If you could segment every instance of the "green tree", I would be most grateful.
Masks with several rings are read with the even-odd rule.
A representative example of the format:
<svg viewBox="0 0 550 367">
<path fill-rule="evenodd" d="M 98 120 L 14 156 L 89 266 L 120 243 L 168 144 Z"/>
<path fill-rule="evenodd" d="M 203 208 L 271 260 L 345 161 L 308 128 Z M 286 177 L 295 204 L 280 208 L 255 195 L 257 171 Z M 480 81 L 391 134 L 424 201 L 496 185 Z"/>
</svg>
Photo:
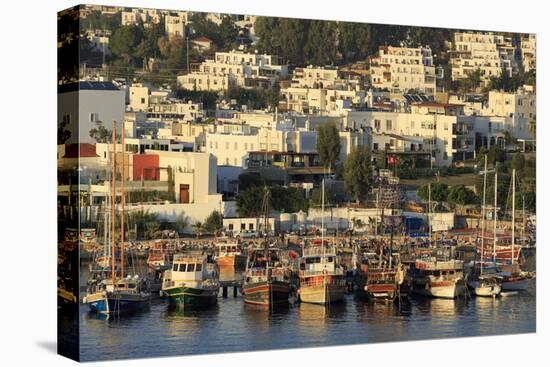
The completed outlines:
<svg viewBox="0 0 550 367">
<path fill-rule="evenodd" d="M 239 184 L 239 191 L 247 190 L 247 189 L 251 187 L 262 186 L 266 183 L 265 182 L 258 174 L 245 172 L 241 174 L 240 174 L 238 178 Z"/>
<path fill-rule="evenodd" d="M 447 199 L 446 200 L 449 204 L 456 205 L 462 205 L 460 206 L 475 204 L 478 202 L 478 199 L 474 192 L 463 185 L 456 185 L 451 187 L 448 191 Z"/>
<path fill-rule="evenodd" d="M 346 191 L 351 195 L 357 203 L 365 199 L 366 195 L 371 191 L 372 179 L 371 160 L 369 148 L 366 146 L 360 146 L 353 149 L 344 162 L 344 180 Z"/>
<path fill-rule="evenodd" d="M 443 183 L 431 183 L 431 200 L 435 202 L 446 202 L 449 194 L 448 185 Z M 423 201 L 428 201 L 429 197 L 429 189 L 428 185 L 423 185 L 417 190 L 417 194 Z"/>
<path fill-rule="evenodd" d="M 111 142 L 112 138 L 112 130 L 110 130 L 102 126 L 100 126 L 96 128 L 92 128 L 89 132 L 89 136 L 94 139 L 99 143 L 106 143 Z"/>
<path fill-rule="evenodd" d="M 222 214 L 218 211 L 213 211 L 206 219 L 204 223 L 204 230 L 209 233 L 214 233 L 222 229 L 223 227 L 223 218 Z"/>
<path fill-rule="evenodd" d="M 306 63 L 317 65 L 331 65 L 336 63 L 336 56 L 337 30 L 336 23 L 331 21 L 314 20 L 310 22 L 307 36 L 307 40 L 304 46 L 304 52 L 306 55 Z"/>
<path fill-rule="evenodd" d="M 512 158 L 511 164 L 512 168 L 516 169 L 516 171 L 521 172 L 525 166 L 525 158 L 523 154 L 518 152 L 519 153 L 514 154 Z"/>
<path fill-rule="evenodd" d="M 334 167 L 339 157 L 341 146 L 338 128 L 334 122 L 326 122 L 319 126 L 317 130 L 317 134 L 316 149 L 322 162 L 324 167 L 329 169 L 329 172 L 333 166 Z"/>
<path fill-rule="evenodd" d="M 138 26 L 133 25 L 131 26 L 123 26 L 115 30 L 112 35 L 110 41 L 110 47 L 113 53 L 118 56 L 123 57 L 129 64 L 132 58 L 132 57 L 136 56 L 135 51 L 137 47 L 143 39 L 143 32 L 142 28 Z"/>
<path fill-rule="evenodd" d="M 252 186 L 247 189 L 239 192 L 236 198 L 237 213 L 241 216 L 246 217 L 256 217 L 260 215 L 261 209 L 261 203 L 263 195 L 263 188 L 260 186 Z"/>
</svg>

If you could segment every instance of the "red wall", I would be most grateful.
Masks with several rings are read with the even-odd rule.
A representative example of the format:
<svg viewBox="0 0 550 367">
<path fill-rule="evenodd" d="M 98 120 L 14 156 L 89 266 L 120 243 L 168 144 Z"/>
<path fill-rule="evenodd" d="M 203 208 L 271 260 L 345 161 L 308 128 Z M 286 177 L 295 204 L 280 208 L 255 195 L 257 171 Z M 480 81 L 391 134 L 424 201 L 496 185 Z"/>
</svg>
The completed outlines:
<svg viewBox="0 0 550 367">
<path fill-rule="evenodd" d="M 133 176 L 134 180 L 141 180 L 143 175 L 143 180 L 150 180 L 159 181 L 160 179 L 159 160 L 159 156 L 154 154 L 143 154 L 137 155 L 133 155 Z"/>
</svg>

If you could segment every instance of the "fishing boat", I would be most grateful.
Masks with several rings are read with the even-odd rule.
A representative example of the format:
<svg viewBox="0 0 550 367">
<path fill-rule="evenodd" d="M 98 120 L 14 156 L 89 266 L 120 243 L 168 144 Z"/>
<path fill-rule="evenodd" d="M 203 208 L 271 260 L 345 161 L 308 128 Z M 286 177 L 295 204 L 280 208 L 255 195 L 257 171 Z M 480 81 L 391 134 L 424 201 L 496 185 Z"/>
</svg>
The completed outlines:
<svg viewBox="0 0 550 367">
<path fill-rule="evenodd" d="M 363 298 L 374 301 L 394 301 L 400 294 L 401 285 L 405 277 L 405 272 L 402 265 L 398 263 L 397 264 L 390 262 L 377 261 L 371 258 L 361 263 L 359 270 L 359 295 Z"/>
<path fill-rule="evenodd" d="M 413 282 L 413 293 L 420 295 L 441 298 L 445 298 L 452 299 L 466 294 L 467 289 L 463 274 L 463 261 L 454 259 L 443 261 L 439 261 L 434 257 L 430 258 L 422 259 L 417 259 L 412 270 Z"/>
<path fill-rule="evenodd" d="M 373 301 L 393 301 L 400 296 L 400 290 L 405 278 L 405 272 L 403 266 L 400 261 L 400 254 L 393 252 L 393 240 L 394 230 L 392 222 L 389 250 L 386 254 L 384 246 L 380 246 L 379 253 L 366 254 L 361 263 L 359 269 L 359 295 Z"/>
<path fill-rule="evenodd" d="M 197 307 L 208 306 L 216 304 L 220 286 L 219 277 L 219 272 L 216 264 L 212 262 L 206 254 L 178 254 L 174 256 L 172 268 L 164 272 L 162 287 L 162 293 L 167 296 L 171 305 L 181 307 L 188 307 L 192 306 Z"/>
<path fill-rule="evenodd" d="M 252 266 L 247 270 L 242 290 L 245 303 L 253 305 L 266 306 L 272 306 L 284 304 L 288 304 L 289 300 L 290 286 L 290 271 L 279 263 L 273 253 L 266 258 L 257 258 L 252 262 Z"/>
<path fill-rule="evenodd" d="M 216 251 L 215 260 L 219 266 L 224 266 L 233 267 L 239 269 L 245 269 L 247 262 L 247 255 L 243 254 L 240 246 L 238 242 L 216 242 Z"/>
<path fill-rule="evenodd" d="M 116 195 L 117 191 L 116 184 L 116 154 L 113 153 L 111 176 L 110 201 L 111 216 L 110 214 L 111 234 L 110 239 L 111 243 L 110 260 L 111 258 L 110 273 L 110 278 L 94 278 L 88 285 L 88 291 L 83 300 L 84 303 L 89 305 L 90 311 L 95 312 L 109 314 L 114 314 L 127 313 L 142 310 L 148 308 L 150 303 L 150 293 L 147 291 L 144 279 L 137 275 L 125 275 L 125 260 L 124 256 L 125 242 L 125 217 L 124 210 L 125 204 L 124 177 L 121 181 L 120 224 L 120 242 L 118 247 L 120 255 L 119 263 L 117 265 L 117 247 L 115 235 L 116 221 Z M 113 152 L 116 152 L 116 126 L 113 122 L 113 134 L 112 138 L 113 146 Z M 121 135 L 121 143 L 124 147 L 124 128 Z M 124 154 L 122 154 L 122 166 L 125 166 Z"/>
<path fill-rule="evenodd" d="M 273 307 L 282 304 L 288 304 L 289 300 L 290 286 L 290 271 L 280 263 L 277 249 L 270 249 L 269 242 L 269 234 L 272 230 L 269 227 L 270 203 L 270 191 L 265 187 L 262 205 L 263 219 L 263 250 L 254 251 L 244 281 L 242 291 L 245 303 L 253 305 Z"/>
<path fill-rule="evenodd" d="M 324 207 L 325 191 L 323 178 L 322 185 L 322 200 L 321 237 L 320 245 L 313 244 L 303 249 L 299 267 L 299 295 L 301 302 L 320 304 L 327 304 L 343 300 L 346 292 L 346 285 L 343 268 L 337 262 L 337 258 L 336 249 L 332 246 L 328 246 L 324 236 Z"/>
</svg>

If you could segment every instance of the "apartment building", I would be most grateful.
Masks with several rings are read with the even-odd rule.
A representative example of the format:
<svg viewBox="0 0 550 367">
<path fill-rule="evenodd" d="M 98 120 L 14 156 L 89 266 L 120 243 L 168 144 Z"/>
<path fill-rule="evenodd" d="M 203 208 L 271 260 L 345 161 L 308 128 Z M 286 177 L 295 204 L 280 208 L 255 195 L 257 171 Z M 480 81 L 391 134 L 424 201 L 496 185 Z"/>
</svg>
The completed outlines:
<svg viewBox="0 0 550 367">
<path fill-rule="evenodd" d="M 388 90 L 392 93 L 399 94 L 407 93 L 410 89 L 429 95 L 434 95 L 436 91 L 436 78 L 435 69 L 432 52 L 429 47 L 419 47 L 415 48 L 405 47 L 381 46 L 376 57 L 370 59 L 371 82 L 373 87 Z"/>
<path fill-rule="evenodd" d="M 482 110 L 482 115 L 501 117 L 505 119 L 506 129 L 516 138 L 530 139 L 533 138 L 532 132 L 529 125 L 532 120 L 536 118 L 536 94 L 521 89 L 516 92 L 511 93 L 502 91 L 490 91 L 487 107 Z"/>
<path fill-rule="evenodd" d="M 299 87 L 292 87 L 281 90 L 281 94 L 285 98 L 287 110 L 305 114 L 318 114 L 331 112 L 354 108 L 363 108 L 365 105 L 366 92 L 364 90 L 352 89 L 333 89 L 321 88 Z"/>
<path fill-rule="evenodd" d="M 185 38 L 185 27 L 188 20 L 188 16 L 187 12 L 170 12 L 164 16 L 165 32 L 169 37 L 178 37 Z"/>
<path fill-rule="evenodd" d="M 317 67 L 310 65 L 304 68 L 295 68 L 293 72 L 293 77 L 291 83 L 291 87 L 304 88 L 334 88 L 336 84 L 339 80 L 338 69 L 326 67 Z"/>
<path fill-rule="evenodd" d="M 471 73 L 479 69 L 481 73 L 482 80 L 487 83 L 492 76 L 498 77 L 504 72 L 510 77 L 519 70 L 515 58 L 515 48 L 511 37 L 491 32 L 454 32 L 453 51 L 450 52 L 451 75 L 453 80 L 458 80 L 466 77 Z"/>
<path fill-rule="evenodd" d="M 499 142 L 498 138 L 503 138 L 504 129 L 497 129 L 498 124 L 502 125 L 502 118 L 496 118 L 481 116 L 465 116 L 464 111 L 464 106 L 459 104 L 426 103 L 411 104 L 411 112 L 371 111 L 349 111 L 342 115 L 345 126 L 357 125 L 371 128 L 375 137 L 373 141 L 380 144 L 380 138 L 375 138 L 379 135 L 407 137 L 410 141 L 409 148 L 418 150 L 430 152 L 435 166 L 448 166 L 455 162 L 474 158 L 476 149 L 485 141 L 485 146 Z M 375 149 L 384 149 L 379 144 Z"/>
<path fill-rule="evenodd" d="M 181 87 L 189 90 L 218 91 L 225 91 L 231 87 L 254 88 L 259 88 L 266 89 L 273 88 L 280 77 L 286 77 L 288 73 L 288 66 L 281 63 L 279 56 L 254 53 L 247 53 L 234 50 L 229 52 L 216 52 L 213 60 L 209 59 L 200 64 L 197 71 L 177 77 L 178 83 Z"/>
<path fill-rule="evenodd" d="M 536 70 L 536 34 L 526 34 L 521 37 L 520 44 L 520 48 L 523 67 L 524 71 L 527 72 L 532 70 Z"/>
</svg>

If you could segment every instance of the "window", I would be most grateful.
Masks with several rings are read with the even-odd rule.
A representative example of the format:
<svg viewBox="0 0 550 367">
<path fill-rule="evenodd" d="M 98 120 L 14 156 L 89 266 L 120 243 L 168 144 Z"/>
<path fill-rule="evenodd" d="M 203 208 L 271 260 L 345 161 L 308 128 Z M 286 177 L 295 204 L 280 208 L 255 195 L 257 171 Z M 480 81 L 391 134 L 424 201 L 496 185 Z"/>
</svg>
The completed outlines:
<svg viewBox="0 0 550 367">
<path fill-rule="evenodd" d="M 246 229 L 246 224 L 245 223 L 241 223 L 241 227 L 240 225 L 241 231 L 247 230 Z"/>
<path fill-rule="evenodd" d="M 237 150 L 238 148 L 238 142 L 235 142 L 234 145 L 234 149 Z"/>
<path fill-rule="evenodd" d="M 379 147 L 378 143 L 373 143 L 373 150 L 377 151 L 378 149 L 378 145 Z"/>
<path fill-rule="evenodd" d="M 195 264 L 187 264 L 187 272 L 194 272 L 195 270 Z"/>
<path fill-rule="evenodd" d="M 145 98 L 141 98 L 141 104 L 145 104 Z"/>
<path fill-rule="evenodd" d="M 376 130 L 380 130 L 380 120 L 375 119 L 374 121 L 374 125 Z"/>
<path fill-rule="evenodd" d="M 173 264 L 173 271 L 176 272 L 178 271 L 178 264 Z"/>
<path fill-rule="evenodd" d="M 254 224 L 253 223 L 249 223 L 249 230 L 254 230 Z"/>
<path fill-rule="evenodd" d="M 97 121 L 97 114 L 95 113 L 90 113 L 90 117 L 89 118 L 91 123 L 93 123 Z"/>
<path fill-rule="evenodd" d="M 196 264 L 196 266 L 195 271 L 198 272 L 202 271 L 202 264 Z"/>
<path fill-rule="evenodd" d="M 386 129 L 388 130 L 392 130 L 392 120 L 386 120 Z"/>
<path fill-rule="evenodd" d="M 228 228 L 231 232 L 234 228 L 234 226 L 231 222 L 228 226 Z"/>
</svg>

